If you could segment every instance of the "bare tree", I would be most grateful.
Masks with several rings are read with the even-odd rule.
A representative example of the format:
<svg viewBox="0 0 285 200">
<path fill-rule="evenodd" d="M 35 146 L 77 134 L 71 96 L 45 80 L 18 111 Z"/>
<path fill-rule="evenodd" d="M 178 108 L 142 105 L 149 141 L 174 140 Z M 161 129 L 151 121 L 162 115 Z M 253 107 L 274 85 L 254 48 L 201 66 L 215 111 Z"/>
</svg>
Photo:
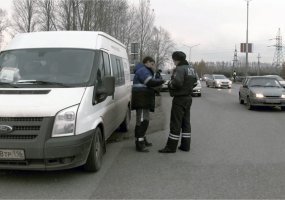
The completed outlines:
<svg viewBox="0 0 285 200">
<path fill-rule="evenodd" d="M 36 16 L 37 12 L 36 7 L 36 0 L 13 0 L 13 18 L 14 28 L 16 32 L 31 32 L 35 31 L 37 21 L 36 20 Z"/>
<path fill-rule="evenodd" d="M 1 33 L 6 30 L 9 26 L 10 24 L 7 16 L 7 12 L 4 10 L 0 8 L 0 33 Z"/>
<path fill-rule="evenodd" d="M 169 33 L 164 29 L 160 27 L 159 29 L 155 27 L 154 26 L 152 33 L 151 45 L 146 49 L 146 53 L 147 51 L 148 55 L 152 55 L 155 59 L 157 64 L 157 68 L 161 68 L 165 63 L 169 61 L 171 53 L 171 52 L 173 49 L 175 44 L 174 43 L 171 39 Z"/>
<path fill-rule="evenodd" d="M 38 28 L 43 31 L 48 31 L 57 30 L 56 23 L 56 18 L 55 11 L 56 9 L 55 4 L 55 0 L 38 0 L 37 5 L 38 5 L 39 15 L 38 13 L 39 22 L 38 22 L 40 27 Z"/>
<path fill-rule="evenodd" d="M 122 26 L 122 35 L 119 39 L 127 46 L 127 50 L 129 53 L 129 47 L 132 42 L 136 42 L 137 35 L 137 30 L 136 28 L 138 23 L 136 17 L 136 9 L 134 6 L 130 6 L 125 16 L 124 24 Z"/>
<path fill-rule="evenodd" d="M 77 24 L 77 16 L 79 4 L 79 0 L 59 0 L 59 2 L 58 7 L 60 8 L 57 13 L 57 14 L 59 18 L 59 28 L 63 30 L 76 30 L 78 29 Z"/>
<path fill-rule="evenodd" d="M 79 26 L 79 30 L 83 30 L 87 31 L 92 30 L 92 22 L 93 10 L 95 1 L 93 0 L 82 0 L 78 3 L 77 10 L 77 17 Z"/>
<path fill-rule="evenodd" d="M 1 47 L 3 39 L 3 32 L 9 27 L 10 23 L 7 16 L 7 12 L 4 10 L 0 9 L 0 50 L 1 48 Z"/>
<path fill-rule="evenodd" d="M 154 20 L 154 14 L 153 10 L 150 9 L 149 1 L 141 0 L 140 1 L 137 15 L 138 25 L 137 30 L 138 38 L 140 45 L 140 59 L 141 61 L 144 55 L 145 57 L 145 52 L 147 47 L 148 47 L 150 40 L 153 28 Z"/>
</svg>

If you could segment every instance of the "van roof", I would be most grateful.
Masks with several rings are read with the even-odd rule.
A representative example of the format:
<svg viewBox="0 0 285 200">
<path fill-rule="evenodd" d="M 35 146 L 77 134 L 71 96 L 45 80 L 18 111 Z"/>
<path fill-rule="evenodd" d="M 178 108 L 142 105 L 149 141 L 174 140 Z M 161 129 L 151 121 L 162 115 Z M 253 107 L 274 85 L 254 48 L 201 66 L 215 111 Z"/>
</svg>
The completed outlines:
<svg viewBox="0 0 285 200">
<path fill-rule="evenodd" d="M 12 39 L 10 43 L 5 50 L 19 49 L 40 48 L 69 48 L 92 49 L 97 49 L 102 48 L 102 40 L 99 39 L 103 37 L 106 39 L 110 40 L 118 45 L 123 48 L 126 46 L 116 39 L 109 35 L 103 32 L 85 31 L 49 31 L 47 32 L 40 32 L 22 33 L 18 34 Z"/>
</svg>

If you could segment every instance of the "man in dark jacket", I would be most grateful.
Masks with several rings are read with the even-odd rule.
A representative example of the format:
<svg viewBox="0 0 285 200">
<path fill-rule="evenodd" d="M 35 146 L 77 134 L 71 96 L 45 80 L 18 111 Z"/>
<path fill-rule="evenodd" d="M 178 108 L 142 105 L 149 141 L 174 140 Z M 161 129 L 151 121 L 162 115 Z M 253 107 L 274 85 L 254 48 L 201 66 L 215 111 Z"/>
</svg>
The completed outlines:
<svg viewBox="0 0 285 200">
<path fill-rule="evenodd" d="M 181 135 L 181 144 L 179 147 L 180 150 L 185 151 L 190 151 L 191 135 L 190 110 L 192 102 L 192 98 L 191 96 L 193 88 L 197 85 L 197 80 L 194 69 L 186 60 L 186 56 L 182 51 L 177 51 L 172 54 L 172 58 L 176 68 L 174 69 L 172 77 L 168 85 L 170 94 L 173 98 L 172 103 L 170 123 L 170 132 L 166 146 L 158 152 L 162 153 L 175 153 L 177 148 L 178 143 Z M 179 133 L 182 131 L 182 134 Z"/>
<path fill-rule="evenodd" d="M 148 152 L 148 149 L 145 147 L 153 145 L 147 141 L 145 135 L 147 129 L 149 124 L 149 111 L 154 112 L 155 104 L 155 92 L 153 87 L 161 86 L 165 81 L 161 79 L 156 79 L 152 76 L 154 75 L 153 70 L 155 66 L 155 62 L 153 58 L 149 57 L 145 57 L 143 60 L 143 64 L 138 64 L 135 69 L 135 75 L 133 80 L 132 97 L 132 109 L 136 109 L 136 127 L 135 125 L 136 150 L 140 152 Z"/>
</svg>

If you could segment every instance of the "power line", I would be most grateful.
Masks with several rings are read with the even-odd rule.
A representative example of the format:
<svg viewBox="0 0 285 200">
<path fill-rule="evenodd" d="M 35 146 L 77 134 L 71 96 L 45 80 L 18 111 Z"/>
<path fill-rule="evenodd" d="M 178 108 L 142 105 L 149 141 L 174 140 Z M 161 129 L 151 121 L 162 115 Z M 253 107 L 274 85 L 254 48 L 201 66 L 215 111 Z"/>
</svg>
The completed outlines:
<svg viewBox="0 0 285 200">
<path fill-rule="evenodd" d="M 233 69 L 235 69 L 238 65 L 238 60 L 237 53 L 237 49 L 235 45 L 234 57 L 233 62 Z"/>
<path fill-rule="evenodd" d="M 276 44 L 275 45 L 271 45 L 275 47 L 275 52 L 273 60 L 272 66 L 278 68 L 282 66 L 283 58 L 283 54 L 282 49 L 284 46 L 282 44 L 282 38 L 280 29 L 279 27 L 278 32 L 276 38 L 275 38 L 271 40 L 276 40 Z"/>
<path fill-rule="evenodd" d="M 257 56 L 258 60 L 258 74 L 256 75 L 260 75 L 260 61 L 261 57 L 259 52 L 258 54 L 258 58 Z"/>
</svg>

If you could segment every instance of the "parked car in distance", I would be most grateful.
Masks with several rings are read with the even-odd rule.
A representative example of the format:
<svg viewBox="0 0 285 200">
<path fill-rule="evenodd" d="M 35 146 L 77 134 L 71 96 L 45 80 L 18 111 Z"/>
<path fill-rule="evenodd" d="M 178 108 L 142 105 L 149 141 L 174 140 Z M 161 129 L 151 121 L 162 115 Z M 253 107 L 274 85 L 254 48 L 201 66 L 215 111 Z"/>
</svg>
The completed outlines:
<svg viewBox="0 0 285 200">
<path fill-rule="evenodd" d="M 214 75 L 210 75 L 210 76 L 206 81 L 206 86 L 209 87 L 226 88 L 231 88 L 232 86 L 232 80 L 231 82 L 228 78 L 221 74 L 212 74 Z"/>
<path fill-rule="evenodd" d="M 171 74 L 161 74 L 163 80 L 165 80 L 165 82 L 162 86 L 161 91 L 168 91 L 168 84 L 171 78 Z"/>
<path fill-rule="evenodd" d="M 200 80 L 197 80 L 197 84 L 196 87 L 193 88 L 192 96 L 196 96 L 201 97 L 201 91 L 202 87 L 201 82 Z"/>
<path fill-rule="evenodd" d="M 202 77 L 202 81 L 206 81 L 210 76 L 209 74 L 204 74 Z"/>
<path fill-rule="evenodd" d="M 243 83 L 239 90 L 239 100 L 240 104 L 246 104 L 247 109 L 251 110 L 258 106 L 267 106 L 272 107 L 279 106 L 283 111 L 285 108 L 285 91 L 283 87 L 281 85 L 276 79 L 272 77 L 260 76 L 253 76 L 251 77 L 247 77 Z"/>
<path fill-rule="evenodd" d="M 279 81 L 283 88 L 284 87 L 285 89 L 285 80 L 281 77 L 277 75 L 264 75 L 267 77 L 271 77 L 275 78 Z"/>
</svg>

